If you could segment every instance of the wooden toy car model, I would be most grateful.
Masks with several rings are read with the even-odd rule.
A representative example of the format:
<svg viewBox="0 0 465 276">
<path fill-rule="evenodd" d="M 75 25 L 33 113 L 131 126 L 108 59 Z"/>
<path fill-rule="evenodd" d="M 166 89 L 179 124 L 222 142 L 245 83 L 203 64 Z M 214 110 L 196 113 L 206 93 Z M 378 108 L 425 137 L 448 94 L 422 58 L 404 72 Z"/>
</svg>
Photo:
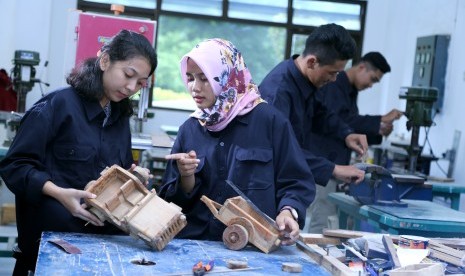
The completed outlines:
<svg viewBox="0 0 465 276">
<path fill-rule="evenodd" d="M 254 245 L 263 252 L 268 253 L 278 248 L 281 242 L 278 230 L 252 208 L 243 198 L 239 196 L 227 199 L 223 205 L 220 204 L 212 200 L 205 196 L 202 196 L 201 199 L 207 206 L 210 209 L 214 216 L 227 226 L 223 233 L 223 242 L 230 250 L 239 250 L 245 247 L 249 242 Z"/>
<path fill-rule="evenodd" d="M 144 185 L 148 178 L 143 169 L 139 167 L 132 173 L 119 166 L 115 165 L 101 172 L 101 177 L 95 181 L 89 183 L 84 190 L 94 193 L 98 197 L 91 199 L 86 199 L 86 204 L 92 207 L 88 210 L 98 217 L 102 222 L 107 220 L 125 232 L 134 237 L 139 238 L 146 242 L 150 247 L 162 250 L 187 223 L 185 215 L 181 212 L 181 208 L 173 203 L 168 203 L 158 196 L 153 188 L 150 192 Z"/>
</svg>

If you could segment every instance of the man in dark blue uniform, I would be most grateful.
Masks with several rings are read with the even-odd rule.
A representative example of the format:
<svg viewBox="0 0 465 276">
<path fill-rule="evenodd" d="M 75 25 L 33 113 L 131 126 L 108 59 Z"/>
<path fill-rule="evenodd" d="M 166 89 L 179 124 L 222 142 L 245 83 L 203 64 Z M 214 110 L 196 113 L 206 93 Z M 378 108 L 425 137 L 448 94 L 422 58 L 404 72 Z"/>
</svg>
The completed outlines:
<svg viewBox="0 0 465 276">
<path fill-rule="evenodd" d="M 336 81 L 327 84 L 317 91 L 316 96 L 321 102 L 335 113 L 351 127 L 357 133 L 361 133 L 366 135 L 369 144 L 381 144 L 383 136 L 388 136 L 391 132 L 393 128 L 393 121 L 403 116 L 401 111 L 394 109 L 385 115 L 360 115 L 357 104 L 358 93 L 363 90 L 370 87 L 381 80 L 384 74 L 390 72 L 390 67 L 383 55 L 378 52 L 369 52 L 363 56 L 359 62 L 349 69 L 338 74 Z M 323 229 L 327 226 L 328 216 L 336 215 L 336 206 L 327 200 L 328 193 L 337 191 L 336 187 L 341 182 L 332 178 L 325 187 L 321 186 L 317 187 L 317 195 L 315 200 L 311 205 L 309 209 L 311 220 L 309 227 L 309 232 L 314 233 L 322 233 Z M 351 150 L 344 145 L 341 141 L 332 137 L 324 136 L 314 132 L 311 137 L 312 143 L 310 146 L 312 152 L 319 156 L 324 157 L 339 165 L 349 165 L 351 157 Z"/>
<path fill-rule="evenodd" d="M 353 129 L 346 124 L 334 113 L 329 110 L 315 97 L 317 89 L 328 82 L 335 80 L 338 73 L 343 70 L 348 60 L 353 57 L 356 45 L 349 33 L 341 26 L 334 24 L 328 24 L 319 27 L 312 32 L 307 39 L 305 48 L 302 55 L 295 55 L 277 65 L 264 79 L 259 87 L 262 97 L 282 112 L 291 122 L 292 126 L 308 164 L 311 169 L 317 184 L 325 185 L 332 176 L 346 182 L 360 182 L 364 176 L 364 172 L 353 166 L 345 166 L 337 165 L 323 157 L 317 157 L 312 151 L 311 146 L 313 142 L 311 138 L 312 130 L 320 132 L 324 135 L 333 136 L 360 154 L 364 154 L 368 147 L 365 135 L 355 134 Z"/>
</svg>

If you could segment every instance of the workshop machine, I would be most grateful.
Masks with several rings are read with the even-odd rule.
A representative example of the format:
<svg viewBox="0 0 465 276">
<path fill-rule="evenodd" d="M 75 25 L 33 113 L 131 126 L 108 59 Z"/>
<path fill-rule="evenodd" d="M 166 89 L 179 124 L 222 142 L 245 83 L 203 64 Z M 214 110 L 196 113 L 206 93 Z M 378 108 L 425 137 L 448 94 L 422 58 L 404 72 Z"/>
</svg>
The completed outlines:
<svg viewBox="0 0 465 276">
<path fill-rule="evenodd" d="M 13 111 L 9 112 L 0 111 L 0 122 L 4 122 L 6 129 L 6 135 L 4 141 L 0 145 L 4 146 L 5 147 L 9 147 L 11 144 L 14 138 L 19 127 L 20 122 L 23 116 L 24 115 Z"/>
<path fill-rule="evenodd" d="M 25 111 L 26 99 L 27 93 L 31 91 L 35 84 L 41 82 L 40 79 L 36 78 L 36 70 L 34 66 L 37 66 L 40 62 L 39 54 L 38 52 L 23 50 L 16 50 L 14 56 L 13 62 L 14 66 L 12 70 L 11 78 L 12 78 L 13 89 L 16 93 L 17 101 L 16 111 L 6 112 L 1 112 L 0 117 L 0 121 L 6 125 L 6 136 L 2 145 L 6 147 L 10 146 L 11 142 L 12 142 L 18 128 L 23 115 Z"/>
<path fill-rule="evenodd" d="M 407 207 L 407 203 L 402 201 L 402 199 L 432 200 L 432 186 L 424 184 L 425 178 L 416 175 L 400 174 L 393 174 L 388 170 L 381 166 L 362 163 L 358 163 L 354 165 L 360 169 L 365 171 L 365 178 L 360 184 L 350 184 L 348 193 L 354 197 L 358 201 L 362 204 L 367 205 L 371 204 L 376 205 Z"/>
<path fill-rule="evenodd" d="M 16 50 L 14 56 L 13 62 L 14 64 L 13 73 L 13 77 L 12 81 L 13 83 L 14 89 L 17 93 L 17 112 L 21 113 L 25 113 L 26 94 L 31 91 L 34 86 L 36 82 L 41 82 L 39 79 L 35 78 L 36 74 L 36 70 L 34 66 L 37 66 L 40 62 L 39 54 L 38 52 L 23 50 Z"/>
<path fill-rule="evenodd" d="M 126 29 L 144 35 L 155 47 L 156 27 L 157 22 L 140 18 L 129 17 L 121 14 L 124 12 L 124 6 L 120 5 L 112 5 L 111 8 L 115 15 L 107 15 L 88 12 L 83 12 L 78 10 L 70 11 L 68 17 L 66 45 L 66 51 L 70 53 L 65 58 L 65 63 L 64 67 L 70 70 L 87 58 L 95 56 L 102 46 L 107 42 L 122 29 Z M 133 116 L 131 122 L 132 141 L 139 141 L 150 142 L 151 136 L 143 133 L 142 127 L 144 122 L 155 115 L 147 110 L 148 109 L 152 87 L 154 80 L 154 75 L 149 79 L 146 87 L 141 88 L 140 92 L 130 98 L 137 116 Z M 136 161 L 140 152 L 134 153 Z"/>
<path fill-rule="evenodd" d="M 428 127 L 432 125 L 434 114 L 433 105 L 438 96 L 438 90 L 433 87 L 402 87 L 398 98 L 407 99 L 406 109 L 404 114 L 408 119 L 406 126 L 408 131 L 412 130 L 411 140 L 409 145 L 404 145 L 392 143 L 393 146 L 403 147 L 408 153 L 409 158 L 408 171 L 396 174 L 381 166 L 360 163 L 355 165 L 360 169 L 366 172 L 365 178 L 359 185 L 350 184 L 348 193 L 363 204 L 368 204 L 398 206 L 407 207 L 406 203 L 400 200 L 405 199 L 432 200 L 432 186 L 424 184 L 426 176 L 417 173 L 417 160 L 423 148 L 418 144 L 420 127 Z"/>
<path fill-rule="evenodd" d="M 438 89 L 433 87 L 402 87 L 399 96 L 400 99 L 406 99 L 407 101 L 405 115 L 408 119 L 406 126 L 408 131 L 412 130 L 410 145 L 406 147 L 409 157 L 408 171 L 413 174 L 416 170 L 418 158 L 421 153 L 422 149 L 418 142 L 419 138 L 420 127 L 430 127 L 433 123 L 433 105 L 438 98 Z M 392 143 L 393 146 L 399 146 L 399 144 Z"/>
</svg>

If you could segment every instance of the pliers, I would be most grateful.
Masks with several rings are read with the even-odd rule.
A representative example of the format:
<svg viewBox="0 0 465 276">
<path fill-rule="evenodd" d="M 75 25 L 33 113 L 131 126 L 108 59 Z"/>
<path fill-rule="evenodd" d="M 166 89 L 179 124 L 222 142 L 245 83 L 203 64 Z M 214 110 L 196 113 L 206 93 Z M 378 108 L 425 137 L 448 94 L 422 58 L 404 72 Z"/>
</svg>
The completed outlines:
<svg viewBox="0 0 465 276">
<path fill-rule="evenodd" d="M 201 276 L 205 274 L 207 272 L 213 269 L 214 265 L 214 261 L 212 260 L 208 262 L 209 263 L 205 265 L 204 266 L 202 261 L 200 261 L 196 264 L 194 265 L 192 270 L 194 276 Z"/>
</svg>

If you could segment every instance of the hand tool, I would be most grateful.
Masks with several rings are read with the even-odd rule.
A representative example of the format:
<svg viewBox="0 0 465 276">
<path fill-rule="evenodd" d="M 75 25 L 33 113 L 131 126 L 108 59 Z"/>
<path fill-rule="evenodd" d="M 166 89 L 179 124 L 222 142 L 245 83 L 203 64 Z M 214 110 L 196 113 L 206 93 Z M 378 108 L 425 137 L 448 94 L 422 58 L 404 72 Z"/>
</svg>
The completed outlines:
<svg viewBox="0 0 465 276">
<path fill-rule="evenodd" d="M 196 276 L 201 276 L 208 272 L 212 270 L 214 266 L 214 262 L 215 261 L 211 260 L 207 263 L 209 264 L 204 265 L 202 261 L 200 261 L 193 266 L 193 275 Z"/>
</svg>

